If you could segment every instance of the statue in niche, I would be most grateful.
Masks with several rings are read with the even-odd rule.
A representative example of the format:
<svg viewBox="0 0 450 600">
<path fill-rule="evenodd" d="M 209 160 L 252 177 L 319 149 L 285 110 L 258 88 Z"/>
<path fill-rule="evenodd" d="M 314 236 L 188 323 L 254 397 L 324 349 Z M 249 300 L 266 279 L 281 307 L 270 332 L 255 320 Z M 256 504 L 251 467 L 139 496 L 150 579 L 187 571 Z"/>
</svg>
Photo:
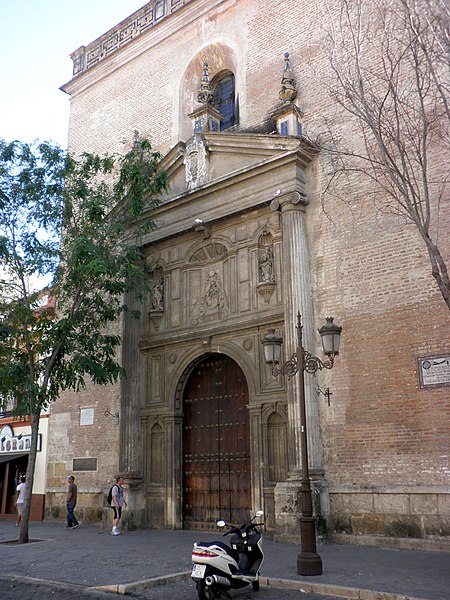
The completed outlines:
<svg viewBox="0 0 450 600">
<path fill-rule="evenodd" d="M 273 250 L 270 246 L 265 249 L 263 253 L 259 258 L 259 279 L 261 283 L 271 282 L 271 283 L 275 281 L 273 270 Z"/>
<path fill-rule="evenodd" d="M 164 312 L 164 284 L 162 274 L 153 279 L 151 286 L 150 301 L 150 308 L 151 312 Z"/>
<path fill-rule="evenodd" d="M 191 142 L 187 144 L 185 154 L 184 165 L 185 163 L 186 186 L 188 190 L 191 190 L 206 182 L 207 176 L 207 151 L 205 145 L 200 136 L 194 136 Z"/>
<path fill-rule="evenodd" d="M 226 316 L 222 311 L 225 306 L 225 296 L 219 275 L 216 271 L 212 270 L 208 274 L 203 287 L 203 295 L 199 298 L 194 307 L 192 323 L 196 324 L 204 319 L 205 315 L 209 312 L 217 310 L 220 316 Z"/>
<path fill-rule="evenodd" d="M 205 294 L 204 293 L 205 300 L 205 304 L 208 309 L 218 308 L 222 308 L 224 305 L 224 296 L 221 287 L 221 283 L 218 274 L 214 271 L 210 271 L 207 278 L 204 286 Z"/>
</svg>

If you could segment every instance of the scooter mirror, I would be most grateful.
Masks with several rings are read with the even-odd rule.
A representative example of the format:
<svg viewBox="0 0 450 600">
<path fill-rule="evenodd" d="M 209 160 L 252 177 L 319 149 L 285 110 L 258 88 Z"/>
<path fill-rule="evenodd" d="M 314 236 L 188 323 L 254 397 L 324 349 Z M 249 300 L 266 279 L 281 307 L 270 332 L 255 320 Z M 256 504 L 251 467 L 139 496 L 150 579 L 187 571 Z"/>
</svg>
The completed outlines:
<svg viewBox="0 0 450 600">
<path fill-rule="evenodd" d="M 256 512 L 256 517 L 258 517 L 258 518 L 263 516 L 264 514 L 265 513 L 261 510 L 260 510 Z"/>
<path fill-rule="evenodd" d="M 224 522 L 226 521 L 220 520 L 217 522 L 217 526 L 221 528 L 225 527 L 226 523 Z"/>
</svg>

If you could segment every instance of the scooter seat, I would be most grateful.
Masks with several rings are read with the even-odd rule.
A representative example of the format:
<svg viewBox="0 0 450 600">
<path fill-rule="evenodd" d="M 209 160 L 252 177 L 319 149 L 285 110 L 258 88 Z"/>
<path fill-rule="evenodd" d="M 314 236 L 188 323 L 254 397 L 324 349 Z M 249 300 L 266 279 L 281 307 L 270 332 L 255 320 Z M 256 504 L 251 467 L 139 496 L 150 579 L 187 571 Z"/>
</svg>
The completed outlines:
<svg viewBox="0 0 450 600">
<path fill-rule="evenodd" d="M 212 546 L 213 545 L 218 547 L 222 549 L 228 553 L 238 564 L 239 562 L 239 556 L 238 552 L 231 548 L 226 544 L 222 542 L 218 541 L 213 541 L 215 542 L 203 542 L 197 543 L 197 547 L 208 548 Z"/>
</svg>

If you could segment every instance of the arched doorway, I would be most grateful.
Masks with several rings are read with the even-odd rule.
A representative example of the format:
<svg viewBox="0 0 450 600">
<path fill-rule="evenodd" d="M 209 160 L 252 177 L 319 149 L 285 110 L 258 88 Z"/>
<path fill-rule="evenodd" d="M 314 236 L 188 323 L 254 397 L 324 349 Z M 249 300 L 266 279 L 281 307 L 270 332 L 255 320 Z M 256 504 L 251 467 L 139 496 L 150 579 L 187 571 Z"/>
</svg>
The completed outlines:
<svg viewBox="0 0 450 600">
<path fill-rule="evenodd" d="M 251 507 L 251 484 L 248 403 L 248 389 L 246 379 L 239 365 L 229 357 L 221 354 L 211 354 L 194 368 L 187 382 L 183 398 L 184 419 L 183 424 L 183 515 L 184 527 L 190 529 L 215 527 L 215 522 L 220 518 L 235 522 L 243 522 L 248 518 Z"/>
</svg>

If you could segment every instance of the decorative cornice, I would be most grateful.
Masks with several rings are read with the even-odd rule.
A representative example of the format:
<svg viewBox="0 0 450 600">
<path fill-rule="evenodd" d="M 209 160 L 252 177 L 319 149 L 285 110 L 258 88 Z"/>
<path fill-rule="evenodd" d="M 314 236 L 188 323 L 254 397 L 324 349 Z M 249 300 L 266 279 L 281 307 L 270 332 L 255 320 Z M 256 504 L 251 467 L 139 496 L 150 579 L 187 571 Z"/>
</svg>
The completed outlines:
<svg viewBox="0 0 450 600">
<path fill-rule="evenodd" d="M 139 349 L 142 351 L 160 348 L 163 344 L 167 349 L 178 346 L 185 349 L 187 343 L 191 346 L 195 342 L 202 346 L 205 335 L 213 335 L 212 343 L 219 338 L 226 339 L 225 337 L 229 334 L 231 327 L 235 330 L 239 329 L 243 335 L 248 331 L 249 335 L 262 327 L 266 327 L 268 323 L 282 323 L 284 319 L 283 309 L 275 310 L 271 307 L 263 311 L 252 317 L 250 315 L 235 317 L 230 316 L 227 322 L 218 322 L 214 325 L 211 323 L 201 324 L 194 328 L 188 325 L 175 331 L 158 333 L 144 334 L 139 343 Z"/>
<path fill-rule="evenodd" d="M 274 108 L 270 113 L 270 118 L 275 120 L 280 117 L 290 114 L 294 114 L 301 119 L 303 117 L 303 113 L 295 104 L 283 102 Z"/>
<path fill-rule="evenodd" d="M 221 219 L 234 213 L 238 213 L 253 209 L 260 205 L 270 203 L 270 192 L 267 188 L 267 182 L 261 183 L 261 189 L 258 188 L 259 177 L 265 177 L 275 170 L 293 168 L 291 175 L 293 181 L 296 173 L 295 166 L 298 159 L 298 153 L 292 150 L 248 166 L 215 179 L 192 191 L 181 193 L 163 200 L 162 204 L 155 210 L 154 217 L 159 226 L 155 230 L 144 236 L 143 245 L 154 243 L 158 239 L 165 237 L 171 237 L 192 228 L 192 222 L 187 227 L 187 221 L 174 219 L 173 213 L 168 219 L 166 215 L 174 210 L 182 211 L 185 204 L 189 203 L 190 207 L 195 208 L 196 204 L 202 203 L 211 216 L 211 220 Z M 229 192 L 236 194 L 237 186 L 244 185 L 248 180 L 252 180 L 252 193 L 237 197 L 235 203 L 226 204 L 211 200 Z M 262 193 L 265 188 L 266 193 Z"/>
<path fill-rule="evenodd" d="M 182 0 L 177 0 L 171 13 L 166 12 L 165 17 L 160 19 L 151 26 L 137 34 L 132 38 L 109 49 L 108 53 L 103 55 L 94 63 L 87 68 L 84 67 L 75 74 L 72 79 L 59 88 L 64 92 L 73 96 L 87 89 L 116 70 L 155 46 L 182 31 L 193 27 L 193 24 L 228 0 Z M 71 54 L 72 58 L 82 55 L 86 61 L 86 52 L 98 44 L 104 44 L 107 38 L 120 28 L 122 24 L 134 19 L 136 15 L 149 6 L 156 4 L 153 0 L 144 7 L 124 21 L 87 46 L 83 46 Z M 167 3 L 171 0 L 163 0 Z"/>
<path fill-rule="evenodd" d="M 82 46 L 71 54 L 71 58 L 73 61 L 73 77 L 89 69 L 135 39 L 137 37 L 160 22 L 185 5 L 193 1 L 191 0 L 151 0 L 147 4 L 91 43 L 87 46 Z"/>
</svg>

